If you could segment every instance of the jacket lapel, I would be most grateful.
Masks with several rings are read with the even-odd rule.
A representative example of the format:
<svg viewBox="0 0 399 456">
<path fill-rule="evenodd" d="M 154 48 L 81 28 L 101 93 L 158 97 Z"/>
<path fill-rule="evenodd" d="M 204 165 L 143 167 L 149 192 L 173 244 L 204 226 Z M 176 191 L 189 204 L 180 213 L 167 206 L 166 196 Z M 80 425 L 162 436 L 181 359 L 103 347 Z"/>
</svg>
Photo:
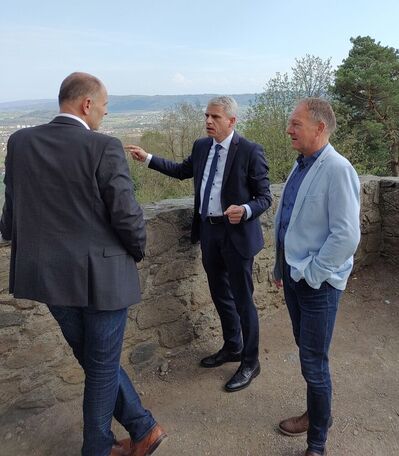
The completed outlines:
<svg viewBox="0 0 399 456">
<path fill-rule="evenodd" d="M 239 135 L 235 132 L 232 139 L 228 152 L 223 176 L 222 185 L 222 191 L 229 175 L 238 147 L 239 143 Z"/>
<path fill-rule="evenodd" d="M 199 161 L 197 171 L 196 187 L 195 192 L 199 194 L 201 186 L 202 180 L 203 175 L 206 164 L 208 158 L 209 152 L 213 142 L 212 138 L 209 138 L 209 139 L 205 144 L 202 151 L 200 151 L 199 156 Z"/>
<path fill-rule="evenodd" d="M 305 198 L 308 193 L 310 187 L 316 175 L 320 169 L 323 165 L 326 158 L 331 152 L 332 146 L 329 144 L 318 159 L 315 162 L 305 177 L 299 189 L 292 213 L 290 223 L 294 223 L 297 216 L 301 208 Z"/>
</svg>

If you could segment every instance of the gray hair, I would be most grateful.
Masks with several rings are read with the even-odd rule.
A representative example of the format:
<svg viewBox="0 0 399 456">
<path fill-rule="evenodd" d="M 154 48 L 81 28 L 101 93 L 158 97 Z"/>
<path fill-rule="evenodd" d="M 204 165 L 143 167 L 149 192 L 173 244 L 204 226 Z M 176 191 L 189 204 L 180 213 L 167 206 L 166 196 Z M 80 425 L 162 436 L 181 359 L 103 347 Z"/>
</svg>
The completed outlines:
<svg viewBox="0 0 399 456">
<path fill-rule="evenodd" d="M 78 99 L 82 97 L 88 96 L 95 97 L 100 91 L 104 87 L 101 81 L 97 78 L 87 73 L 79 72 L 74 72 L 65 78 L 62 83 L 60 89 L 58 97 L 59 105 L 66 101 L 73 101 Z"/>
<path fill-rule="evenodd" d="M 238 106 L 236 101 L 233 97 L 227 96 L 217 96 L 209 100 L 208 105 L 209 107 L 210 105 L 217 106 L 221 106 L 228 117 L 236 117 L 238 113 Z"/>
<path fill-rule="evenodd" d="M 330 103 L 326 99 L 313 97 L 309 97 L 303 99 L 299 101 L 298 105 L 304 104 L 307 108 L 309 112 L 311 119 L 317 122 L 323 122 L 326 126 L 327 131 L 330 136 L 336 129 L 336 119 L 335 114 Z"/>
</svg>

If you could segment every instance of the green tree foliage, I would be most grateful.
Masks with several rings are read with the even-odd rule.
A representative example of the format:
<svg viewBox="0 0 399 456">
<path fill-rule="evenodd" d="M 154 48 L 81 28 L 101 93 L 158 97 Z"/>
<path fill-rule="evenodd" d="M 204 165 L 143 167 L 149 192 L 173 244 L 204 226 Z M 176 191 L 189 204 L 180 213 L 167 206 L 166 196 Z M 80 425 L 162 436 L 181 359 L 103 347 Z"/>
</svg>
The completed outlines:
<svg viewBox="0 0 399 456">
<path fill-rule="evenodd" d="M 201 107 L 186 103 L 176 104 L 173 109 L 166 111 L 156 129 L 145 132 L 140 139 L 140 146 L 146 151 L 174 161 L 180 162 L 190 155 L 193 142 L 198 138 L 204 135 L 204 113 Z M 135 183 L 137 198 L 142 202 L 158 201 L 162 199 L 193 195 L 193 184 L 191 179 L 182 181 L 167 177 L 155 171 L 147 169 L 143 164 L 131 160 L 130 164 L 132 176 Z"/>
<path fill-rule="evenodd" d="M 286 129 L 289 115 L 298 100 L 305 97 L 314 96 L 327 96 L 333 77 L 333 72 L 330 59 L 324 60 L 308 54 L 303 58 L 295 60 L 295 65 L 292 69 L 292 75 L 277 73 L 275 77 L 267 82 L 264 92 L 257 96 L 254 102 L 247 112 L 247 116 L 243 131 L 246 137 L 264 146 L 270 167 L 270 177 L 272 182 L 280 182 L 286 179 L 292 166 L 293 156 L 290 139 L 286 133 Z"/>
<path fill-rule="evenodd" d="M 399 52 L 395 48 L 382 46 L 369 36 L 364 37 L 350 38 L 353 45 L 348 56 L 338 68 L 336 72 L 335 83 L 332 90 L 336 101 L 336 109 L 338 120 L 340 125 L 337 134 L 338 142 L 345 144 L 349 142 L 350 157 L 360 173 L 385 174 L 399 175 Z"/>
<path fill-rule="evenodd" d="M 264 92 L 257 97 L 254 104 L 248 110 L 247 115 L 247 119 L 243 127 L 244 136 L 262 145 L 265 150 L 269 165 L 269 175 L 272 182 L 279 182 L 285 180 L 292 166 L 292 152 L 289 138 L 285 132 L 287 123 L 288 116 L 292 103 L 289 87 L 288 75 L 282 75 L 278 73 L 275 78 L 271 79 L 268 83 Z"/>
<path fill-rule="evenodd" d="M 299 59 L 295 59 L 296 64 L 292 69 L 293 73 L 292 80 L 292 88 L 296 102 L 299 98 L 309 97 L 329 97 L 329 88 L 333 80 L 333 70 L 331 64 L 331 58 L 324 60 L 318 57 L 307 54 L 304 58 Z"/>
<path fill-rule="evenodd" d="M 174 108 L 166 111 L 160 123 L 160 130 L 165 138 L 166 155 L 176 161 L 180 161 L 187 157 L 191 152 L 193 142 L 198 138 L 204 135 L 204 110 L 198 105 L 194 105 L 187 103 L 176 104 Z"/>
</svg>

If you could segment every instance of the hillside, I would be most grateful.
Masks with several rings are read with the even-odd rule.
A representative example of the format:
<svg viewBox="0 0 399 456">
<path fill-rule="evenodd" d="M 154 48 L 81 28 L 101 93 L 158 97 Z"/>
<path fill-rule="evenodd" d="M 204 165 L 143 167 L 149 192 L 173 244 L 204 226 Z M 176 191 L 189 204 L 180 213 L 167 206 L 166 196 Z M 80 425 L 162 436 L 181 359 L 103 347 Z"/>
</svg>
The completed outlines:
<svg viewBox="0 0 399 456">
<path fill-rule="evenodd" d="M 201 94 L 193 95 L 188 94 L 184 95 L 157 95 L 153 96 L 135 95 L 118 96 L 114 95 L 109 95 L 109 113 L 120 113 L 136 111 L 160 111 L 170 108 L 179 103 L 185 102 L 192 104 L 198 104 L 205 107 L 209 99 L 217 95 L 213 94 Z M 4 112 L 51 111 L 58 111 L 57 100 L 45 99 L 42 100 L 31 100 L 6 102 L 0 103 L 0 112 Z M 255 99 L 256 94 L 238 94 L 233 95 L 240 107 L 247 107 L 250 103 L 250 101 Z"/>
</svg>

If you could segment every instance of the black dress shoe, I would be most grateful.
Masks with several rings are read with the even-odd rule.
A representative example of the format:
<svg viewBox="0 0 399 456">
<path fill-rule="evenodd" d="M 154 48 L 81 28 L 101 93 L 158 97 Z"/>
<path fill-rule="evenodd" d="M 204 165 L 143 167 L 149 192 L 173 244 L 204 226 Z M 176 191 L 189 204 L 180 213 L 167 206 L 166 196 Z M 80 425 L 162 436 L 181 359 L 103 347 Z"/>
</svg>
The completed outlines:
<svg viewBox="0 0 399 456">
<path fill-rule="evenodd" d="M 249 386 L 251 382 L 255 377 L 259 375 L 260 371 L 260 365 L 258 361 L 257 361 L 256 365 L 252 367 L 244 364 L 241 364 L 239 368 L 232 378 L 227 382 L 225 386 L 225 390 L 229 392 L 233 392 L 241 390 Z"/>
<path fill-rule="evenodd" d="M 204 358 L 200 362 L 201 367 L 211 368 L 220 366 L 225 363 L 230 362 L 241 362 L 241 352 L 232 352 L 222 349 L 214 354 Z"/>
</svg>

